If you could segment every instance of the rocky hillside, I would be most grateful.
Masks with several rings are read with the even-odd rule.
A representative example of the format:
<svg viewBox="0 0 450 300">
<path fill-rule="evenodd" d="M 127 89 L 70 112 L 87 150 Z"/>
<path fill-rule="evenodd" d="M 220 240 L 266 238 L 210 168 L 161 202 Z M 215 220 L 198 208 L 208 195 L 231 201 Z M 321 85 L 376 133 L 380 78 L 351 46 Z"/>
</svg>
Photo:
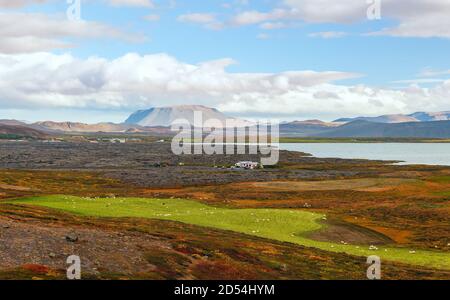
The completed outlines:
<svg viewBox="0 0 450 300">
<path fill-rule="evenodd" d="M 20 138 L 29 139 L 44 139 L 48 138 L 48 134 L 41 131 L 30 128 L 29 127 L 12 125 L 0 124 L 0 137 L 4 139 L 22 139 Z"/>
<path fill-rule="evenodd" d="M 134 127 L 122 124 L 107 123 L 89 124 L 73 122 L 58 122 L 46 121 L 44 122 L 39 122 L 29 125 L 34 128 L 45 131 L 71 132 L 126 132 Z"/>
</svg>

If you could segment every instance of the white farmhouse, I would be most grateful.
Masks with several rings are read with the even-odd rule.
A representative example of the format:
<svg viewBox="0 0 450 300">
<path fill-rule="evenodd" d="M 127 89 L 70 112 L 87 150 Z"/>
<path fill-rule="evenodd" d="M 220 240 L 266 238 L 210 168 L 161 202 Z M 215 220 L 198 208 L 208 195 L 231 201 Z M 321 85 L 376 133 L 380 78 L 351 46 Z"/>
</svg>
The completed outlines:
<svg viewBox="0 0 450 300">
<path fill-rule="evenodd" d="M 243 161 L 235 164 L 235 166 L 236 168 L 249 169 L 251 170 L 259 168 L 260 164 L 256 162 L 247 161 Z"/>
</svg>

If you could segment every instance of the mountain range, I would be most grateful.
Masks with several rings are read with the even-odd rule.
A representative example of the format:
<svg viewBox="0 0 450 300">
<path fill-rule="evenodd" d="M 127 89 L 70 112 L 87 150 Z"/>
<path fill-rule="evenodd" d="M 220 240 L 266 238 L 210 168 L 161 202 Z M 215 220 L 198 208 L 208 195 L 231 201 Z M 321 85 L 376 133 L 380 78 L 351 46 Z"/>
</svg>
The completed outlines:
<svg viewBox="0 0 450 300">
<path fill-rule="evenodd" d="M 369 138 L 450 138 L 450 121 L 411 122 L 395 123 L 378 123 L 362 120 L 358 120 L 333 128 L 329 128 L 321 132 L 314 134 L 315 137 L 340 138 L 352 137 Z"/>
<path fill-rule="evenodd" d="M 313 120 L 286 122 L 280 124 L 280 135 L 292 137 L 367 137 L 386 138 L 390 137 L 429 138 L 450 138 L 450 111 L 433 113 L 419 112 L 407 115 L 386 115 L 375 117 L 342 118 L 331 122 L 324 122 L 320 120 Z M 214 118 L 224 123 L 231 118 L 240 127 L 246 127 L 255 125 L 249 121 L 228 117 L 216 109 L 198 105 L 182 105 L 184 106 L 162 107 L 134 112 L 123 124 L 108 123 L 89 124 L 73 122 L 54 122 L 50 121 L 38 122 L 30 124 L 15 120 L 0 120 L 0 134 L 6 135 L 17 134 L 21 136 L 28 136 L 34 138 L 43 138 L 52 134 L 77 133 L 139 133 L 153 135 L 173 135 L 169 127 L 174 120 L 184 119 L 194 125 L 194 111 L 202 111 L 203 120 Z"/>
<path fill-rule="evenodd" d="M 334 122 L 342 123 L 346 123 L 354 121 L 366 121 L 380 123 L 395 123 L 418 122 L 445 121 L 450 120 L 450 111 L 446 111 L 444 112 L 429 113 L 427 112 L 417 112 L 409 115 L 399 114 L 384 115 L 376 117 L 365 117 L 347 118 L 343 118 L 335 120 Z"/>
</svg>

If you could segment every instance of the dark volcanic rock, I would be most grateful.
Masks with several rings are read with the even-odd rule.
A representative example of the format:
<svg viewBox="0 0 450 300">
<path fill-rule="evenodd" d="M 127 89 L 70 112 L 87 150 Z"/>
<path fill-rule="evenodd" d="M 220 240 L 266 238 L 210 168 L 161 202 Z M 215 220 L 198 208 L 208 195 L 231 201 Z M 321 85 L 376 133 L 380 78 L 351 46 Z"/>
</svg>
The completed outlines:
<svg viewBox="0 0 450 300">
<path fill-rule="evenodd" d="M 78 237 L 78 236 L 72 233 L 68 234 L 65 237 L 66 241 L 71 242 L 77 242 L 79 238 Z"/>
<path fill-rule="evenodd" d="M 281 169 L 276 166 L 260 170 L 242 171 L 233 171 L 229 167 L 240 161 L 260 161 L 260 155 L 176 155 L 172 153 L 170 143 L 122 144 L 104 143 L 100 144 L 82 143 L 52 143 L 30 142 L 17 143 L 7 142 L 0 142 L 0 169 L 75 170 L 97 171 L 109 177 L 146 187 L 170 187 L 254 181 L 281 180 L 315 179 L 324 178 L 331 179 L 340 177 L 353 176 L 367 171 L 349 169 L 339 170 L 339 165 L 360 164 L 362 160 L 323 159 L 315 158 L 303 153 L 297 152 L 280 151 L 280 165 L 317 165 L 312 169 Z M 321 166 L 334 165 L 333 169 L 327 168 L 321 169 Z"/>
</svg>

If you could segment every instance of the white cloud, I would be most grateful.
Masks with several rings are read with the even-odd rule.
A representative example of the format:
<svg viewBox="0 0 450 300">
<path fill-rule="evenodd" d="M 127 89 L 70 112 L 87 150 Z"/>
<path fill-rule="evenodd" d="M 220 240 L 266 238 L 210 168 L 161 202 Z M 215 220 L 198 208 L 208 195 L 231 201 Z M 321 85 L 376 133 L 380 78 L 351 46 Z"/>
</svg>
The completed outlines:
<svg viewBox="0 0 450 300">
<path fill-rule="evenodd" d="M 96 57 L 85 59 L 78 59 L 68 54 L 58 55 L 47 53 L 35 53 L 20 55 L 0 55 L 0 89 L 2 93 L 0 105 L 3 109 L 65 109 L 69 108 L 86 109 L 119 109 L 130 110 L 158 105 L 170 105 L 192 103 L 213 106 L 231 114 L 293 117 L 301 115 L 329 118 L 345 115 L 401 113 L 419 110 L 448 110 L 448 100 L 450 96 L 450 80 L 444 81 L 431 88 L 423 88 L 413 85 L 401 90 L 375 88 L 362 85 L 356 86 L 337 85 L 335 81 L 357 77 L 358 74 L 339 72 L 294 71 L 277 73 L 228 73 L 226 68 L 235 62 L 230 59 L 224 59 L 195 64 L 184 63 L 166 54 L 158 54 L 142 56 L 135 54 L 128 54 L 113 60 Z"/>
<path fill-rule="evenodd" d="M 155 6 L 152 0 L 102 0 L 113 6 L 128 6 L 143 7 L 154 8 Z M 33 4 L 42 4 L 50 1 L 48 0 L 0 0 L 0 8 L 19 8 Z"/>
<path fill-rule="evenodd" d="M 177 19 L 180 22 L 185 22 L 192 23 L 203 24 L 205 28 L 213 30 L 219 30 L 223 29 L 224 25 L 222 22 L 218 21 L 215 14 L 209 13 L 190 13 L 188 14 L 184 14 L 179 16 Z"/>
<path fill-rule="evenodd" d="M 391 82 L 398 84 L 398 83 L 403 84 L 426 84 L 444 82 L 445 80 L 446 79 L 432 78 L 422 78 L 418 79 L 400 80 L 395 81 Z"/>
<path fill-rule="evenodd" d="M 365 19 L 367 15 L 367 10 L 369 6 L 366 1 L 344 0 L 337 1 L 333 0 L 283 0 L 283 3 L 290 9 L 292 14 L 297 18 L 309 23 L 349 23 Z"/>
<path fill-rule="evenodd" d="M 39 4 L 44 3 L 48 0 L 0 0 L 0 8 L 9 8 L 7 9 L 14 8 L 18 8 L 26 6 L 32 4 Z"/>
<path fill-rule="evenodd" d="M 286 23 L 282 22 L 266 22 L 260 25 L 261 30 L 262 29 L 269 30 L 280 29 L 288 27 L 288 25 Z"/>
<path fill-rule="evenodd" d="M 366 1 L 344 0 L 283 0 L 280 7 L 267 12 L 253 11 L 246 11 L 238 13 L 233 19 L 232 23 L 238 26 L 258 24 L 269 22 L 281 22 L 291 20 L 296 20 L 308 23 L 318 23 L 347 24 L 367 21 L 367 12 L 370 5 Z M 433 37 L 450 38 L 450 1 L 446 0 L 410 0 L 406 1 L 392 0 L 381 0 L 381 19 L 392 20 L 398 24 L 379 31 L 370 33 L 372 35 L 385 35 L 401 37 L 413 37 L 428 38 Z"/>
<path fill-rule="evenodd" d="M 395 36 L 400 37 L 415 37 L 428 38 L 433 37 L 450 38 L 450 2 L 446 0 L 411 0 L 407 1 L 384 0 L 382 12 L 388 18 L 396 19 L 400 23 L 394 27 L 390 27 L 378 32 L 372 34 Z"/>
<path fill-rule="evenodd" d="M 380 35 L 385 35 L 399 37 L 408 37 L 431 38 L 435 37 L 440 38 L 450 38 L 450 20 L 444 19 L 443 23 L 439 24 L 435 21 L 437 20 L 432 18 L 428 19 L 425 18 L 421 19 L 413 19 L 402 22 L 398 27 L 392 28 L 387 28 L 380 31 L 370 33 L 368 34 L 373 36 Z M 448 15 L 444 16 L 448 18 Z"/>
<path fill-rule="evenodd" d="M 401 90 L 378 89 L 365 86 L 358 86 L 352 87 L 327 84 L 287 91 L 274 97 L 272 94 L 250 93 L 236 95 L 233 100 L 219 105 L 218 108 L 233 114 L 244 112 L 248 115 L 254 114 L 270 116 L 276 116 L 283 119 L 291 117 L 304 116 L 322 118 L 329 120 L 344 116 L 372 115 L 371 116 L 396 113 L 408 113 L 416 111 L 435 111 L 448 110 L 448 98 L 450 94 L 450 80 L 432 89 L 425 89 L 414 86 Z"/>
<path fill-rule="evenodd" d="M 178 21 L 183 22 L 201 23 L 202 24 L 216 22 L 216 18 L 214 14 L 206 13 L 190 13 L 192 14 L 187 14 L 181 15 L 178 17 Z"/>
<path fill-rule="evenodd" d="M 418 73 L 418 77 L 432 77 L 446 75 L 450 75 L 450 70 L 435 70 L 428 68 L 424 70 L 419 74 Z"/>
<path fill-rule="evenodd" d="M 59 49 L 70 48 L 74 46 L 72 44 L 54 39 L 51 39 L 42 37 L 26 36 L 20 37 L 2 37 L 0 47 L 0 53 L 28 53 L 44 51 L 51 49 Z"/>
<path fill-rule="evenodd" d="M 349 34 L 346 33 L 344 32 L 326 31 L 328 32 L 318 32 L 312 33 L 307 36 L 312 37 L 317 37 L 327 39 L 336 38 L 340 38 L 345 36 Z"/>
<path fill-rule="evenodd" d="M 210 61 L 195 65 L 183 63 L 165 54 L 141 56 L 136 54 L 129 54 L 110 61 L 100 58 L 78 59 L 69 55 L 58 55 L 47 53 L 37 53 L 24 55 L 0 55 L 0 87 L 2 91 L 1 106 L 48 107 L 134 107 L 151 105 L 153 102 L 176 101 L 183 103 L 191 101 L 196 102 L 200 100 L 220 102 L 232 99 L 237 95 L 258 93 L 265 94 L 269 90 L 274 96 L 291 90 L 358 76 L 357 74 L 338 72 L 293 71 L 273 74 L 251 73 L 228 73 L 225 68 L 236 62 L 229 59 Z"/>
<path fill-rule="evenodd" d="M 73 43 L 67 42 L 67 38 L 116 38 L 134 42 L 144 40 L 141 36 L 127 34 L 115 28 L 97 22 L 79 21 L 70 21 L 62 15 L 48 15 L 36 13 L 0 13 L 0 53 L 23 53 L 52 50 L 58 48 L 65 48 L 72 47 Z"/>
<path fill-rule="evenodd" d="M 154 1 L 148 0 L 108 0 L 108 3 L 114 6 L 128 6 L 143 7 L 154 8 L 155 6 L 153 2 Z"/>
<path fill-rule="evenodd" d="M 295 18 L 296 14 L 296 10 L 278 9 L 274 9 L 273 11 L 267 12 L 261 12 L 253 10 L 254 11 L 245 11 L 238 14 L 231 20 L 231 24 L 239 26 L 246 25 L 258 24 L 264 22 L 280 20 L 284 20 L 292 18 Z"/>
</svg>

